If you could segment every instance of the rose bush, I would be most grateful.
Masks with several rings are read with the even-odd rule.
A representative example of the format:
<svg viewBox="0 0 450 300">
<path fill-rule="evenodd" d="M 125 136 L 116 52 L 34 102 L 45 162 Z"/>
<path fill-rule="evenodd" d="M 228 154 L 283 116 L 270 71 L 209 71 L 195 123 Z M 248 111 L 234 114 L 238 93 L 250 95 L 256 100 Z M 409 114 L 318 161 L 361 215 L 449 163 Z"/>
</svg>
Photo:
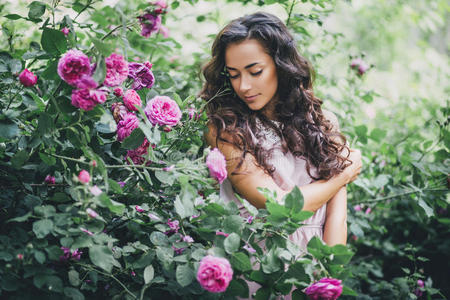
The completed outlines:
<svg viewBox="0 0 450 300">
<path fill-rule="evenodd" d="M 262 285 L 254 297 L 261 299 L 286 295 L 293 291 L 294 297 L 306 297 L 305 290 L 323 277 L 344 282 L 342 296 L 355 294 L 348 286 L 365 294 L 404 295 L 416 291 L 419 277 L 426 281 L 416 294 L 435 294 L 431 280 L 417 271 L 389 283 L 376 277 L 383 272 L 380 252 L 393 259 L 398 258 L 396 248 L 380 239 L 366 237 L 385 231 L 384 209 L 364 200 L 396 196 L 406 184 L 419 184 L 447 173 L 438 166 L 446 148 L 437 145 L 435 165 L 417 159 L 405 170 L 389 166 L 400 157 L 385 144 L 378 154 L 366 154 L 365 160 L 373 160 L 370 170 L 350 193 L 349 203 L 361 206 L 349 215 L 350 231 L 356 238 L 350 248 L 340 245 L 329 248 L 316 238 L 310 241 L 307 254 L 296 260 L 299 250 L 287 237 L 310 215 L 302 211 L 302 195 L 297 189 L 285 198 L 285 205 L 278 205 L 269 191 L 265 191 L 269 204 L 265 210 L 257 210 L 243 200 L 251 215 L 248 219 L 241 218 L 235 203 L 224 203 L 217 194 L 217 182 L 226 179 L 225 165 L 217 150 L 207 150 L 202 139 L 206 126 L 204 102 L 194 96 L 199 91 L 200 83 L 194 79 L 202 58 L 200 54 L 193 65 L 183 65 L 169 54 L 182 46 L 175 40 L 163 35 L 162 25 L 180 3 L 176 0 L 169 6 L 161 2 L 106 6 L 94 10 L 91 2 L 63 3 L 75 12 L 74 16 L 63 15 L 56 2 L 50 5 L 35 0 L 28 8 L 28 15 L 8 14 L 5 18 L 36 33 L 21 42 L 7 24 L 2 27 L 8 49 L 2 47 L 0 63 L 0 182 L 2 189 L 0 196 L 0 297 L 9 299 L 56 298 L 88 299 L 95 298 L 129 299 L 200 298 L 249 298 L 248 281 Z M 358 146 L 374 149 L 386 133 L 357 126 L 347 126 L 349 139 L 358 137 Z M 343 111 L 353 112 L 348 99 L 369 99 L 356 88 L 364 77 L 350 75 L 346 82 L 351 83 L 353 94 L 335 101 Z M 301 21 L 306 18 L 316 24 L 322 21 L 312 14 L 308 17 L 300 14 L 291 17 L 297 21 L 290 25 L 306 46 L 310 42 Z M 429 198 L 411 198 L 418 212 L 433 215 Z M 26 68 L 40 79 L 33 85 L 25 85 L 18 75 Z M 355 251 L 364 252 L 351 267 L 358 277 L 351 278 L 348 266 Z M 432 191 L 433 205 L 445 207 L 441 194 Z M 124 91 L 134 90 L 132 101 L 122 99 Z M 416 170 L 420 167 L 433 173 L 428 178 Z M 263 252 L 257 242 L 266 239 L 267 251 Z M 325 2 L 310 1 L 318 11 Z M 389 162 L 384 168 L 379 165 L 383 158 Z M 396 186 L 392 173 L 400 175 Z M 279 2 L 289 12 L 288 2 Z M 405 146 L 405 151 L 422 150 Z M 366 256 L 373 257 L 369 268 Z M 422 195 L 415 190 L 406 195 Z"/>
</svg>

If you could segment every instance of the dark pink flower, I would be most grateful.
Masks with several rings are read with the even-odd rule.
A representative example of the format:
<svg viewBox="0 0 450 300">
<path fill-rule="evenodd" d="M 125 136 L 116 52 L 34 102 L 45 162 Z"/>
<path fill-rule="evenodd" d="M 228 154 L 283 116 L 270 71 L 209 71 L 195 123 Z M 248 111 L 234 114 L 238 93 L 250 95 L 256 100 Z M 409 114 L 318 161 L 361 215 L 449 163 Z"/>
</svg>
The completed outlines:
<svg viewBox="0 0 450 300">
<path fill-rule="evenodd" d="M 55 184 L 55 177 L 50 175 L 47 175 L 45 178 L 44 182 L 48 184 Z"/>
<path fill-rule="evenodd" d="M 143 208 L 138 205 L 136 205 L 135 208 L 136 211 L 141 213 L 145 211 Z"/>
<path fill-rule="evenodd" d="M 337 279 L 331 278 L 322 278 L 322 279 L 314 283 L 307 288 L 306 288 L 305 292 L 311 300 L 335 300 L 341 295 L 343 287 L 341 284 L 342 281 Z"/>
<path fill-rule="evenodd" d="M 203 258 L 200 262 L 200 265 L 197 274 L 197 279 L 204 290 L 215 293 L 224 292 L 227 288 L 231 280 L 233 275 L 233 271 L 230 264 L 228 260 L 224 258 L 215 257 L 210 255 Z"/>
<path fill-rule="evenodd" d="M 90 175 L 89 172 L 85 170 L 81 170 L 78 176 L 78 180 L 83 183 L 89 183 L 91 178 L 90 179 Z"/>
<path fill-rule="evenodd" d="M 68 35 L 70 31 L 69 28 L 65 27 L 64 26 L 61 30 L 61 31 L 66 37 Z"/>
<path fill-rule="evenodd" d="M 251 214 L 246 220 L 248 224 L 251 224 L 253 221 L 254 218 Z"/>
<path fill-rule="evenodd" d="M 73 106 L 77 107 L 86 111 L 92 110 L 97 104 L 103 104 L 106 100 L 106 94 L 103 90 L 82 89 L 72 90 L 71 102 Z"/>
<path fill-rule="evenodd" d="M 371 213 L 372 209 L 369 207 L 368 207 L 365 212 L 366 215 Z"/>
<path fill-rule="evenodd" d="M 136 276 L 136 273 L 134 271 L 131 271 L 131 276 L 134 276 L 132 277 Z"/>
<path fill-rule="evenodd" d="M 243 249 L 247 250 L 248 252 L 252 254 L 256 253 L 256 250 L 248 244 L 245 244 L 243 247 Z"/>
<path fill-rule="evenodd" d="M 180 121 L 182 114 L 180 109 L 175 101 L 166 96 L 156 96 L 147 103 L 145 110 L 146 115 L 150 121 L 154 125 L 165 125 L 174 126 Z"/>
<path fill-rule="evenodd" d="M 151 13 L 146 13 L 141 16 L 138 17 L 141 27 L 141 36 L 148 38 L 152 35 L 151 34 L 159 31 L 161 24 L 161 16 L 159 15 L 155 15 Z"/>
<path fill-rule="evenodd" d="M 167 225 L 169 225 L 170 231 L 171 232 L 178 232 L 179 228 L 180 230 L 179 221 L 177 220 L 173 220 L 173 222 L 170 218 L 167 222 Z"/>
<path fill-rule="evenodd" d="M 120 97 L 124 96 L 123 95 L 123 89 L 121 87 L 117 87 L 115 88 L 114 88 L 113 92 L 115 96 Z"/>
<path fill-rule="evenodd" d="M 355 211 L 361 211 L 362 209 L 361 205 L 358 204 L 353 207 Z"/>
<path fill-rule="evenodd" d="M 110 56 L 105 59 L 106 67 L 106 77 L 104 83 L 104 85 L 111 87 L 121 85 L 125 81 L 128 76 L 128 64 L 126 60 L 120 55 L 113 52 Z"/>
<path fill-rule="evenodd" d="M 206 164 L 209 169 L 210 173 L 210 175 L 214 178 L 221 184 L 227 177 L 226 161 L 225 158 L 221 152 L 216 148 L 214 148 L 208 155 L 206 160 Z"/>
<path fill-rule="evenodd" d="M 167 7 L 168 7 L 166 2 L 162 0 L 160 0 L 153 2 L 152 5 L 155 6 L 154 11 L 155 14 L 163 14 L 167 12 Z"/>
<path fill-rule="evenodd" d="M 137 148 L 132 150 L 128 150 L 125 159 L 128 163 L 128 157 L 131 159 L 134 164 L 139 165 L 144 163 L 146 159 L 145 156 L 147 155 L 150 144 L 148 140 L 145 137 L 143 144 Z"/>
<path fill-rule="evenodd" d="M 350 66 L 352 69 L 356 69 L 355 68 L 359 67 L 359 65 L 363 62 L 361 58 L 355 58 L 357 59 L 353 59 L 350 64 Z"/>
<path fill-rule="evenodd" d="M 72 250 L 72 259 L 79 260 L 81 259 L 81 256 L 83 252 L 77 249 L 76 248 L 73 252 Z"/>
<path fill-rule="evenodd" d="M 153 86 L 155 79 L 153 74 L 151 70 L 152 66 L 152 64 L 148 62 L 144 62 L 146 63 L 129 63 L 129 73 L 128 77 L 132 79 L 133 79 L 132 89 L 137 90 L 139 90 L 143 88 L 150 88 Z"/>
<path fill-rule="evenodd" d="M 423 291 L 425 286 L 424 282 L 420 279 L 417 282 L 417 287 L 414 291 L 414 293 L 417 297 L 421 297 L 423 295 Z"/>
<path fill-rule="evenodd" d="M 185 236 L 184 236 L 182 240 L 185 242 L 189 243 L 193 243 L 194 241 L 194 240 L 191 236 L 187 235 Z"/>
<path fill-rule="evenodd" d="M 140 97 L 138 93 L 135 90 L 131 89 L 126 91 L 123 97 L 123 101 L 125 105 L 129 110 L 134 111 L 138 111 L 138 109 L 134 106 L 138 106 L 140 107 L 142 106 L 142 102 Z"/>
<path fill-rule="evenodd" d="M 35 85 L 37 82 L 37 76 L 33 73 L 27 69 L 24 69 L 19 75 L 19 80 L 25 87 L 29 87 Z"/>
<path fill-rule="evenodd" d="M 117 133 L 118 141 L 122 141 L 131 134 L 131 132 L 139 126 L 139 121 L 135 114 L 133 113 L 127 113 L 123 118 L 118 124 L 117 129 Z"/>
<path fill-rule="evenodd" d="M 126 183 L 122 181 L 118 181 L 120 182 L 117 182 L 120 186 L 122 189 L 124 187 Z"/>
<path fill-rule="evenodd" d="M 98 84 L 90 75 L 82 75 L 78 81 L 75 84 L 78 89 L 93 89 L 97 88 Z"/>
<path fill-rule="evenodd" d="M 98 216 L 97 212 L 96 212 L 90 208 L 88 208 L 86 209 L 86 213 L 87 213 L 89 217 L 93 218 L 97 218 Z"/>
<path fill-rule="evenodd" d="M 19 253 L 20 254 L 16 254 L 18 255 L 16 256 L 18 260 L 23 260 L 24 256 L 23 254 Z"/>
<path fill-rule="evenodd" d="M 169 126 L 165 126 L 163 129 L 164 132 L 171 132 L 172 130 L 173 129 Z"/>
<path fill-rule="evenodd" d="M 84 75 L 91 75 L 91 67 L 89 59 L 84 53 L 78 50 L 68 50 L 60 59 L 58 63 L 57 71 L 60 77 L 69 84 L 75 86 L 77 81 Z"/>
<path fill-rule="evenodd" d="M 186 248 L 177 248 L 173 246 L 172 247 L 172 248 L 174 251 L 176 255 L 181 255 L 185 249 Z"/>
<path fill-rule="evenodd" d="M 230 234 L 217 230 L 216 233 L 216 235 L 225 236 L 223 237 L 228 237 L 229 235 Z"/>
<path fill-rule="evenodd" d="M 195 108 L 191 107 L 189 108 L 188 109 L 188 113 L 189 119 L 199 120 L 197 119 L 199 119 L 199 115 L 196 110 Z"/>
</svg>

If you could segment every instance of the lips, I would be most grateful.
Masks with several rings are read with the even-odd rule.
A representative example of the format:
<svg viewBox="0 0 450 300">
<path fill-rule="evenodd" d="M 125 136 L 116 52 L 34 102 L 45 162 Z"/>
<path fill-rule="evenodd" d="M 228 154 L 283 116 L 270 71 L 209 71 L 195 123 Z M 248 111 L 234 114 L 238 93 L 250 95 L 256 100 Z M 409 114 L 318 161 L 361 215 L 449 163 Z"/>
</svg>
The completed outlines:
<svg viewBox="0 0 450 300">
<path fill-rule="evenodd" d="M 248 101 L 254 101 L 256 99 L 259 94 L 256 95 L 246 96 L 245 95 L 245 100 Z"/>
</svg>

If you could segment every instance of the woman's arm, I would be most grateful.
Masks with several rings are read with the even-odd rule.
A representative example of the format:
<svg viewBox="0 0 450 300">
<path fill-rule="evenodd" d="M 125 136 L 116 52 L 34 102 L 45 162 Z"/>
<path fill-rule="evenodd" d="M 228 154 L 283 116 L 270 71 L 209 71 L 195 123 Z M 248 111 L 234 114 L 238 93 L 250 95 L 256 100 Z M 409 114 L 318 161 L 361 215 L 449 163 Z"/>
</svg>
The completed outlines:
<svg viewBox="0 0 450 300">
<path fill-rule="evenodd" d="M 231 175 L 238 163 L 242 153 L 239 149 L 230 144 L 222 142 L 216 143 L 216 130 L 210 123 L 209 130 L 205 135 L 207 143 L 212 147 L 217 147 L 224 155 L 227 161 L 228 178 L 239 194 L 257 208 L 264 208 L 266 199 L 257 189 L 257 187 L 266 188 L 270 190 L 276 191 L 278 202 L 291 191 L 282 190 L 274 181 L 271 176 L 265 173 L 263 169 L 257 166 L 254 156 L 247 154 L 242 165 L 239 170 L 240 174 Z M 340 188 L 356 178 L 360 170 L 357 163 L 353 163 L 341 173 L 328 180 L 322 180 L 300 187 L 299 188 L 303 195 L 304 199 L 304 204 L 303 209 L 314 212 L 330 199 L 338 192 Z M 360 152 L 356 150 L 351 153 L 349 158 L 353 161 L 360 161 Z"/>
<path fill-rule="evenodd" d="M 331 246 L 338 244 L 346 244 L 347 240 L 347 194 L 346 187 L 342 187 L 334 197 L 329 201 L 327 205 L 326 220 L 325 222 L 323 239 L 325 243 Z"/>
</svg>

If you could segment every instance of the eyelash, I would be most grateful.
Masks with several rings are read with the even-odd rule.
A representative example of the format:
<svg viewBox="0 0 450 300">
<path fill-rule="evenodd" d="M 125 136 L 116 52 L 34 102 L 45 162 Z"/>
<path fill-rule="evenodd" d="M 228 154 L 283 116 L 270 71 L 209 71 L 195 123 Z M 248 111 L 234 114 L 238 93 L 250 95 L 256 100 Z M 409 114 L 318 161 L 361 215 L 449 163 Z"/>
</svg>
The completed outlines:
<svg viewBox="0 0 450 300">
<path fill-rule="evenodd" d="M 255 73 L 251 73 L 252 76 L 257 76 L 261 74 L 262 73 L 262 69 L 261 71 L 259 71 Z M 231 74 L 229 78 L 232 79 L 234 79 L 238 78 L 239 75 L 231 76 Z"/>
</svg>

